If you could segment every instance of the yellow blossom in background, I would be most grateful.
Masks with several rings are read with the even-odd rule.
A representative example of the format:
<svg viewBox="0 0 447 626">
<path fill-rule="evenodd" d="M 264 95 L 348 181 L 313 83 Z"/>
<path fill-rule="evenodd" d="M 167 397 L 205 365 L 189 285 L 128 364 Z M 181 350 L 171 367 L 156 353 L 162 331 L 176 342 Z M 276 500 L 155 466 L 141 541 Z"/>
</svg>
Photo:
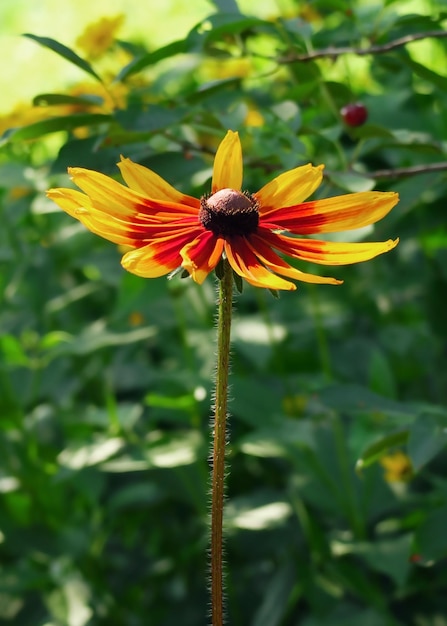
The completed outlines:
<svg viewBox="0 0 447 626">
<path fill-rule="evenodd" d="M 99 58 L 111 47 L 115 40 L 117 32 L 124 22 L 124 15 L 121 14 L 114 17 L 104 17 L 95 22 L 88 25 L 82 34 L 75 42 L 87 56 L 88 58 L 93 59 Z"/>
<path fill-rule="evenodd" d="M 322 19 L 322 15 L 316 11 L 314 7 L 309 3 L 305 3 L 300 6 L 298 13 L 298 16 L 307 22 L 311 23 L 318 21 Z"/>
<path fill-rule="evenodd" d="M 385 470 L 384 475 L 386 481 L 391 483 L 396 482 L 406 482 L 411 479 L 413 472 L 412 464 L 410 458 L 406 454 L 401 451 L 397 451 L 384 456 L 380 459 L 380 463 Z"/>
<path fill-rule="evenodd" d="M 253 71 L 252 61 L 244 57 L 239 58 L 217 59 L 207 59 L 204 64 L 202 70 L 206 80 L 217 79 L 222 80 L 234 78 L 244 78 L 250 76 Z"/>
<path fill-rule="evenodd" d="M 124 109 L 127 103 L 128 87 L 121 82 L 111 82 L 106 85 L 96 82 L 86 82 L 78 83 L 69 89 L 68 95 L 80 97 L 85 96 L 95 96 L 101 98 L 103 102 L 96 104 L 92 103 L 91 105 L 74 104 L 64 105 L 67 113 L 73 113 L 81 111 L 87 106 L 92 112 L 101 112 L 109 113 L 116 109 Z"/>
<path fill-rule="evenodd" d="M 144 323 L 144 319 L 143 315 L 139 312 L 135 311 L 129 314 L 128 321 L 130 326 L 134 326 L 135 327 L 140 326 Z"/>
<path fill-rule="evenodd" d="M 308 397 L 302 394 L 297 394 L 295 395 L 289 395 L 284 397 L 282 403 L 282 407 L 285 413 L 291 416 L 298 417 L 303 416 L 305 410 L 308 403 Z"/>
<path fill-rule="evenodd" d="M 247 112 L 244 122 L 245 126 L 250 127 L 260 127 L 265 124 L 265 120 L 263 116 L 259 111 L 259 110 L 254 107 L 250 106 Z"/>
<path fill-rule="evenodd" d="M 31 194 L 33 190 L 30 186 L 20 185 L 18 186 L 12 187 L 9 191 L 8 195 L 8 199 L 12 201 L 19 200 Z"/>
<path fill-rule="evenodd" d="M 49 114 L 45 114 L 42 108 L 31 105 L 33 104 L 22 103 L 18 103 L 10 113 L 0 116 L 0 136 L 2 136 L 6 131 L 11 129 L 29 125 L 47 118 Z"/>
</svg>

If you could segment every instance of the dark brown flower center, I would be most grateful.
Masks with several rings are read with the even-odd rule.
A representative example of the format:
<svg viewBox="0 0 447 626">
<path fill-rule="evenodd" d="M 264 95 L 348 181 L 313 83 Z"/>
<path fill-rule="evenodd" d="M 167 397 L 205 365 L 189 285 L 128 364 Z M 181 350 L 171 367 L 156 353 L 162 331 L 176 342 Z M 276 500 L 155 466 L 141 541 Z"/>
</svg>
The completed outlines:
<svg viewBox="0 0 447 626">
<path fill-rule="evenodd" d="M 216 235 L 225 236 L 248 235 L 256 231 L 259 223 L 259 217 L 258 204 L 253 196 L 247 193 L 242 193 L 232 189 L 223 189 L 208 197 L 201 198 L 201 206 L 199 214 L 199 220 L 205 229 L 210 230 Z"/>
</svg>

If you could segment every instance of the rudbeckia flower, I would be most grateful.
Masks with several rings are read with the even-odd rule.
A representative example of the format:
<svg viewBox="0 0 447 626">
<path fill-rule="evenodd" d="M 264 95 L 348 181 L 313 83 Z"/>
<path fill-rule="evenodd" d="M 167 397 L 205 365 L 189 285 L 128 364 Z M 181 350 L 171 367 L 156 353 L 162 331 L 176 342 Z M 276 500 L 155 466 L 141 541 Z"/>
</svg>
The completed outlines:
<svg viewBox="0 0 447 626">
<path fill-rule="evenodd" d="M 321 183 L 323 166 L 304 165 L 283 173 L 254 193 L 242 191 L 243 166 L 241 145 L 237 132 L 228 131 L 215 156 L 211 194 L 198 199 L 176 190 L 154 172 L 124 157 L 118 165 L 127 187 L 101 173 L 81 168 L 68 168 L 72 179 L 82 191 L 61 188 L 48 190 L 47 195 L 69 214 L 79 220 L 91 231 L 117 244 L 122 244 L 133 248 L 122 257 L 123 268 L 141 277 L 153 278 L 168 274 L 182 265 L 199 285 L 225 255 L 235 273 L 254 286 L 272 289 L 295 290 L 297 285 L 282 277 L 310 283 L 341 284 L 341 280 L 302 272 L 289 264 L 283 256 L 319 264 L 340 265 L 365 261 L 394 248 L 399 240 L 374 243 L 346 243 L 323 241 L 303 236 L 358 228 L 374 223 L 386 215 L 398 201 L 398 194 L 390 192 L 363 192 L 304 202 Z"/>
</svg>

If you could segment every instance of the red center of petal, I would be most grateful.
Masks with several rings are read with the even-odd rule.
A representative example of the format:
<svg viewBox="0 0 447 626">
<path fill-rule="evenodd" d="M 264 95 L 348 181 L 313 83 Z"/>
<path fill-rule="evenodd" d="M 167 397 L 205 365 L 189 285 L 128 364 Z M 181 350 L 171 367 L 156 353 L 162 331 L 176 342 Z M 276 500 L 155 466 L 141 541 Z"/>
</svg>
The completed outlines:
<svg viewBox="0 0 447 626">
<path fill-rule="evenodd" d="M 259 223 L 259 216 L 258 205 L 255 199 L 250 194 L 241 192 L 231 189 L 223 189 L 210 196 L 201 198 L 201 206 L 199 214 L 199 220 L 205 229 L 210 230 L 216 235 L 225 236 L 245 236 L 255 232 Z"/>
</svg>

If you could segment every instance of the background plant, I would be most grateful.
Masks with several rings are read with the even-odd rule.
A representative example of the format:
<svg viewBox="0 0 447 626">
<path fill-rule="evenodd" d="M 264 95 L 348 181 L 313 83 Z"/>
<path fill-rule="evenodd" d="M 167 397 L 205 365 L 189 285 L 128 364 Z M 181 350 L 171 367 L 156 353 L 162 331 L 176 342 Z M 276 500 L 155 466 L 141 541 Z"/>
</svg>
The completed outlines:
<svg viewBox="0 0 447 626">
<path fill-rule="evenodd" d="M 145 625 L 205 624 L 207 617 L 206 563 L 210 373 L 214 365 L 214 286 L 211 279 L 200 287 L 182 279 L 145 281 L 119 269 L 120 250 L 82 230 L 44 198 L 45 188 L 66 183 L 66 165 L 89 167 L 114 175 L 120 153 L 152 168 L 178 188 L 196 196 L 208 188 L 214 150 L 227 128 L 239 131 L 244 146 L 246 187 L 256 189 L 279 172 L 309 161 L 327 164 L 320 196 L 375 188 L 400 192 L 401 202 L 375 229 L 374 239 L 402 238 L 398 249 L 365 265 L 335 269 L 345 285 L 336 288 L 305 285 L 276 301 L 260 290 L 244 288 L 234 320 L 229 495 L 227 511 L 228 622 L 254 626 L 447 625 L 444 603 L 447 514 L 445 444 L 447 420 L 446 331 L 444 305 L 447 289 L 444 201 L 446 190 L 446 16 L 441 2 L 378 2 L 374 5 L 323 0 L 307 4 L 289 3 L 267 18 L 239 10 L 235 2 L 214 2 L 209 17 L 165 46 L 119 39 L 119 29 L 101 55 L 92 59 L 86 48 L 68 49 L 62 34 L 32 33 L 34 43 L 53 51 L 61 64 L 76 70 L 80 79 L 5 115 L 0 122 L 4 134 L 0 158 L 1 226 L 0 498 L 0 623 L 24 626 Z M 368 109 L 366 123 L 349 127 L 339 111 L 357 101 Z M 354 233 L 360 239 L 371 235 L 370 230 Z"/>
</svg>

